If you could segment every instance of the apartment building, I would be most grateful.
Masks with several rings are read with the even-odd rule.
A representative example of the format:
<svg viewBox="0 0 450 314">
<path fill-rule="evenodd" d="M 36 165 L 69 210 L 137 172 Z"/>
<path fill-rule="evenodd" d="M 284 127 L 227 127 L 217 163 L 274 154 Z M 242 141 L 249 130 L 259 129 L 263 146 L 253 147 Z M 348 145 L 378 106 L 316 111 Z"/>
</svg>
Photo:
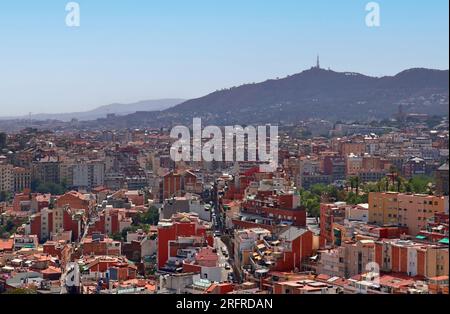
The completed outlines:
<svg viewBox="0 0 450 314">
<path fill-rule="evenodd" d="M 13 190 L 14 181 L 13 172 L 13 166 L 5 161 L 0 160 L 0 192 L 12 192 Z"/>
<path fill-rule="evenodd" d="M 35 161 L 32 164 L 32 178 L 39 181 L 39 182 L 44 184 L 49 183 L 60 183 L 60 169 L 59 171 L 60 163 L 59 158 L 51 156 L 48 156 Z"/>
<path fill-rule="evenodd" d="M 76 163 L 73 167 L 73 186 L 79 189 L 84 189 L 89 190 L 95 187 L 104 185 L 105 175 L 105 166 L 104 162 L 100 161 L 83 161 Z"/>
<path fill-rule="evenodd" d="M 324 250 L 318 252 L 320 257 L 317 267 L 317 273 L 333 276 L 348 278 L 373 270 L 375 259 L 375 240 L 364 239 L 357 241 L 344 241 L 341 246 L 334 249 Z"/>
<path fill-rule="evenodd" d="M 440 244 L 429 244 L 416 242 L 409 240 L 392 239 L 392 240 L 384 239 L 375 243 L 375 260 L 380 266 L 380 270 L 384 272 L 404 273 L 410 276 L 417 276 L 431 278 L 441 276 L 448 276 L 449 268 L 449 256 L 448 245 Z"/>
<path fill-rule="evenodd" d="M 379 192 L 369 193 L 369 222 L 381 225 L 397 225 L 407 227 L 411 235 L 417 235 L 426 225 L 428 220 L 433 218 L 436 213 L 443 213 L 446 209 L 446 198 L 440 196 L 398 193 L 394 192 L 389 192 L 381 193 Z"/>
<path fill-rule="evenodd" d="M 25 168 L 19 167 L 14 167 L 12 171 L 13 179 L 13 191 L 16 193 L 20 193 L 27 189 L 31 189 L 31 170 Z"/>
</svg>

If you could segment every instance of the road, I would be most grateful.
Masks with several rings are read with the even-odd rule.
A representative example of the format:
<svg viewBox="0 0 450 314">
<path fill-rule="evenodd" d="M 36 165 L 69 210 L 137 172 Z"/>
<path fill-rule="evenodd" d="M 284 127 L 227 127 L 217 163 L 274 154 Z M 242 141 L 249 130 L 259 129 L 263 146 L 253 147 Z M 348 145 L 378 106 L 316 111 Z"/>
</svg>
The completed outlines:
<svg viewBox="0 0 450 314">
<path fill-rule="evenodd" d="M 232 268 L 228 269 L 230 270 L 225 269 L 226 264 L 229 264 L 228 259 L 223 253 L 222 250 L 225 249 L 226 251 L 226 246 L 219 237 L 215 237 L 214 240 L 214 246 L 216 249 L 218 253 L 219 257 L 219 266 L 222 267 L 222 281 L 228 281 L 228 278 L 229 274 L 233 272 Z"/>
</svg>

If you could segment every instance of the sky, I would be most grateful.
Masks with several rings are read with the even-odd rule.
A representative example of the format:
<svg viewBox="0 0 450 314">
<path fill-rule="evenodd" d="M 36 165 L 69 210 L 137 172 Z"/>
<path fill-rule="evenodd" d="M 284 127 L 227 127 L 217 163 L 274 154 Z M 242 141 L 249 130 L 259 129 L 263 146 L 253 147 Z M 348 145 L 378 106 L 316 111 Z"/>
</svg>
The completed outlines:
<svg viewBox="0 0 450 314">
<path fill-rule="evenodd" d="M 407 0 L 377 0 L 380 7 L 380 27 L 366 27 L 366 0 L 108 0 L 77 0 L 80 7 L 80 27 L 66 26 L 66 4 L 70 1 L 60 0 L 0 0 L 0 116 L 24 115 L 30 113 L 55 113 L 81 111 L 112 103 L 128 103 L 147 99 L 200 97 L 216 90 L 288 75 L 300 72 L 311 67 L 320 53 L 322 67 L 340 71 L 352 71 L 374 76 L 392 75 L 414 66 L 448 70 L 449 50 L 449 31 L 448 0 L 411 1 Z"/>
</svg>

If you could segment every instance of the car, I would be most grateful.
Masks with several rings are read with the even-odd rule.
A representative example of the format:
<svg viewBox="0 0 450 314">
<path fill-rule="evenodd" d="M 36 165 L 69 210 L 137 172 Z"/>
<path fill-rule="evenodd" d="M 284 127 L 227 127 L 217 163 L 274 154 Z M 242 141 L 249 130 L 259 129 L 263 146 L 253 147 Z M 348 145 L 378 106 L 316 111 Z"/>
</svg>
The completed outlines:
<svg viewBox="0 0 450 314">
<path fill-rule="evenodd" d="M 228 264 L 226 264 L 225 267 L 226 270 L 231 270 L 231 266 Z"/>
</svg>

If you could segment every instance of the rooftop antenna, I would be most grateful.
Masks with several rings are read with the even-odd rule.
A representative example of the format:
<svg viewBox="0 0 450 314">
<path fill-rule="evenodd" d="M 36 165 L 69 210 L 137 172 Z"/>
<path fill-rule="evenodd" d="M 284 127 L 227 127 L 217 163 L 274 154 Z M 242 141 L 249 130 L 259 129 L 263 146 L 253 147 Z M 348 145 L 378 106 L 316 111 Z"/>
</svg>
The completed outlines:
<svg viewBox="0 0 450 314">
<path fill-rule="evenodd" d="M 317 58 L 317 63 L 316 68 L 319 69 L 320 69 L 320 57 L 318 53 Z"/>
</svg>

